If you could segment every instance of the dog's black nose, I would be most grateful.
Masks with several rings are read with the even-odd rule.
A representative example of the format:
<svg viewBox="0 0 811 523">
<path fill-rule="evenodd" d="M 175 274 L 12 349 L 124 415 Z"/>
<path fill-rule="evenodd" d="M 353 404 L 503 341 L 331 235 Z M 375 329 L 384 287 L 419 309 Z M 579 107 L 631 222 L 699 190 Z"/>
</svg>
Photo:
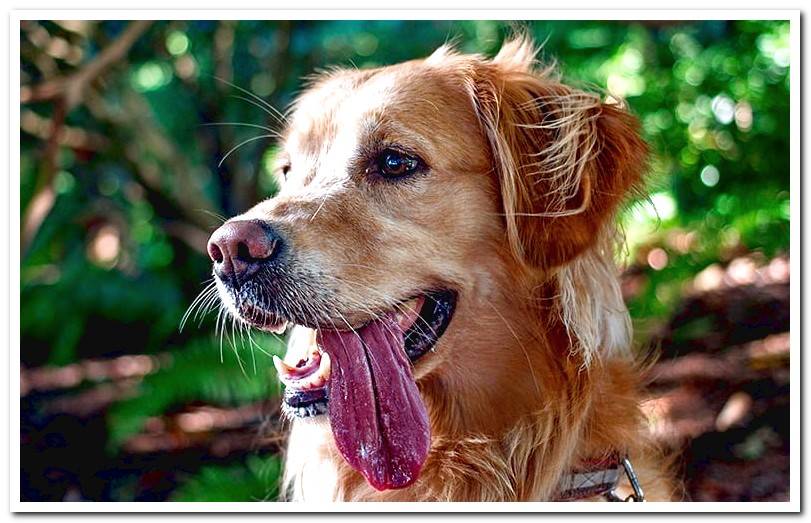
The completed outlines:
<svg viewBox="0 0 811 523">
<path fill-rule="evenodd" d="M 271 263 L 277 259 L 282 246 L 281 238 L 270 226 L 262 222 L 242 220 L 229 222 L 221 226 L 214 232 L 209 241 L 207 247 L 208 254 L 214 263 L 214 271 L 217 276 L 225 280 L 233 278 L 240 280 L 250 277 L 264 264 Z"/>
</svg>

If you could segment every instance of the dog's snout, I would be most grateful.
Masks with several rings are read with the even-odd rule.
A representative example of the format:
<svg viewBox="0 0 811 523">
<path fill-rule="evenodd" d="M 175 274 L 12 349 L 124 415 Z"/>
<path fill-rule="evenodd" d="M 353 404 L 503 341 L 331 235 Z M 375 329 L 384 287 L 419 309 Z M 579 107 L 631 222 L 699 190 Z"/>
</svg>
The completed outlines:
<svg viewBox="0 0 811 523">
<path fill-rule="evenodd" d="M 221 279 L 228 279 L 234 277 L 239 280 L 249 277 L 253 274 L 264 264 L 274 263 L 282 247 L 282 240 L 278 233 L 265 222 L 241 220 L 226 223 L 217 229 L 210 238 L 207 248 L 209 256 L 214 263 L 214 271 Z"/>
</svg>

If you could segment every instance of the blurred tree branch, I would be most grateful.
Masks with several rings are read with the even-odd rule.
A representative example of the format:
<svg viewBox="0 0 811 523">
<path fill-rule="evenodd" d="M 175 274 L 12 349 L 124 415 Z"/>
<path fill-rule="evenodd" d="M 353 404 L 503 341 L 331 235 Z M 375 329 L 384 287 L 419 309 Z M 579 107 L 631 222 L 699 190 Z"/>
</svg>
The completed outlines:
<svg viewBox="0 0 811 523">
<path fill-rule="evenodd" d="M 77 127 L 63 125 L 63 131 L 58 137 L 59 145 L 68 148 L 92 151 L 97 151 L 102 149 L 108 145 L 109 141 L 106 136 Z M 21 130 L 46 142 L 50 139 L 52 123 L 50 119 L 42 116 L 31 110 L 21 110 L 20 126 Z"/>
<path fill-rule="evenodd" d="M 152 21 L 137 21 L 131 23 L 117 38 L 94 59 L 69 76 L 52 79 L 33 87 L 23 86 L 20 91 L 21 103 L 28 103 L 52 100 L 54 104 L 49 136 L 45 146 L 37 181 L 32 198 L 23 215 L 21 229 L 21 251 L 24 256 L 43 221 L 52 208 L 55 200 L 55 192 L 53 183 L 57 169 L 57 156 L 64 125 L 67 114 L 82 101 L 86 88 L 108 68 L 122 59 L 136 41 L 151 25 Z"/>
<path fill-rule="evenodd" d="M 141 20 L 133 22 L 106 48 L 94 59 L 83 66 L 76 72 L 66 77 L 61 77 L 48 80 L 36 86 L 22 86 L 20 93 L 21 104 L 52 100 L 59 98 L 64 98 L 68 112 L 81 102 L 85 89 L 108 68 L 125 57 L 128 51 L 141 35 L 148 29 L 152 22 L 147 20 Z"/>
<path fill-rule="evenodd" d="M 55 200 L 55 191 L 53 184 L 56 172 L 57 153 L 67 110 L 65 101 L 60 99 L 55 102 L 50 128 L 50 133 L 44 149 L 36 186 L 31 200 L 26 208 L 22 218 L 21 233 L 21 252 L 23 256 L 40 226 L 51 209 Z"/>
</svg>

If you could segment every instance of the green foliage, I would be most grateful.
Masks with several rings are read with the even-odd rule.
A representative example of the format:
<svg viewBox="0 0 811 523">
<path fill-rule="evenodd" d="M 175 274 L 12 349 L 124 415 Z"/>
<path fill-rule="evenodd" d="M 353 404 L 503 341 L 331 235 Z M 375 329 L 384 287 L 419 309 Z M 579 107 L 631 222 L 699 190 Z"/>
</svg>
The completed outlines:
<svg viewBox="0 0 811 523">
<path fill-rule="evenodd" d="M 201 401 L 216 405 L 231 406 L 279 397 L 281 390 L 271 358 L 273 354 L 281 356 L 284 352 L 282 341 L 278 337 L 253 334 L 240 340 L 237 330 L 237 339 L 223 340 L 221 347 L 207 340 L 190 342 L 180 350 L 174 350 L 165 356 L 158 371 L 145 377 L 139 386 L 138 394 L 115 404 L 109 411 L 110 437 L 113 445 L 118 445 L 128 437 L 140 431 L 147 418 L 194 401 Z"/>
<path fill-rule="evenodd" d="M 182 484 L 172 495 L 171 500 L 181 502 L 215 501 L 226 502 L 255 501 L 273 501 L 278 494 L 277 479 L 281 473 L 281 459 L 273 454 L 268 456 L 249 456 L 243 464 L 227 466 L 211 466 L 203 467 L 199 473 L 184 479 Z"/>
<path fill-rule="evenodd" d="M 278 396 L 280 390 L 269 355 L 237 340 L 238 359 L 226 339 L 222 362 L 211 315 L 177 333 L 181 316 L 211 274 L 204 248 L 207 236 L 224 217 L 236 215 L 277 190 L 270 170 L 275 152 L 273 133 L 255 126 L 279 129 L 279 118 L 264 102 L 283 111 L 300 91 L 303 77 L 328 66 L 371 67 L 426 56 L 445 41 L 454 41 L 461 51 L 493 54 L 516 24 L 493 21 L 166 21 L 154 23 L 117 62 L 96 81 L 66 118 L 66 137 L 53 158 L 53 203 L 24 253 L 21 270 L 21 316 L 22 356 L 24 366 L 65 365 L 81 360 L 139 353 L 159 354 L 160 368 L 140 381 L 135 395 L 112 404 L 106 416 L 113 453 L 147 421 L 196 402 L 232 406 Z M 626 262 L 645 277 L 628 304 L 643 336 L 669 317 L 687 283 L 709 264 L 727 262 L 741 252 L 759 251 L 769 257 L 789 248 L 789 23 L 784 21 L 713 21 L 653 24 L 594 21 L 536 21 L 520 24 L 543 45 L 542 60 L 557 60 L 566 82 L 626 98 L 652 148 L 652 196 L 631 206 L 622 216 L 629 243 Z M 43 21 L 24 23 L 21 35 L 21 79 L 26 87 L 71 74 L 98 55 L 129 26 L 126 21 L 75 23 Z M 202 469 L 172 494 L 176 500 L 235 500 L 272 498 L 279 465 L 275 456 L 249 456 L 243 463 Z M 45 142 L 56 103 L 45 100 L 23 104 L 21 139 L 21 205 L 24 218 L 48 174 Z M 279 355 L 283 349 L 277 338 L 252 334 L 265 352 Z M 699 336 L 709 327 L 695 324 L 685 336 Z"/>
</svg>

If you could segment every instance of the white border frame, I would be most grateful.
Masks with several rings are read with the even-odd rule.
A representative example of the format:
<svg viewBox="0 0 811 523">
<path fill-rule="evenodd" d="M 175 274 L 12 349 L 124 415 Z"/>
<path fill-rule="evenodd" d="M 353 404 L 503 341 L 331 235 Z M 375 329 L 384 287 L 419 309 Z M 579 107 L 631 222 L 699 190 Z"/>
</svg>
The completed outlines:
<svg viewBox="0 0 811 523">
<path fill-rule="evenodd" d="M 10 507 L 12 512 L 298 512 L 654 512 L 800 512 L 800 490 L 801 455 L 800 440 L 800 344 L 801 227 L 800 130 L 800 10 L 503 10 L 333 10 L 174 10 L 13 10 L 8 19 L 10 72 L 9 106 L 10 168 L 10 229 L 1 233 L 0 240 L 11 248 L 9 297 L 10 371 L 10 431 L 8 472 L 10 476 Z M 791 197 L 790 250 L 791 289 L 790 302 L 790 339 L 791 351 L 790 382 L 790 433 L 796 435 L 792 442 L 790 477 L 790 502 L 703 502 L 625 504 L 611 503 L 596 504 L 581 502 L 557 503 L 540 502 L 452 503 L 308 503 L 204 502 L 188 503 L 166 502 L 105 502 L 81 503 L 20 501 L 20 405 L 19 401 L 20 323 L 20 143 L 19 130 L 20 108 L 19 41 L 20 21 L 27 19 L 144 19 L 167 20 L 257 19 L 324 20 L 334 19 L 537 20 L 712 20 L 790 20 L 791 55 L 790 70 L 790 191 Z"/>
</svg>

